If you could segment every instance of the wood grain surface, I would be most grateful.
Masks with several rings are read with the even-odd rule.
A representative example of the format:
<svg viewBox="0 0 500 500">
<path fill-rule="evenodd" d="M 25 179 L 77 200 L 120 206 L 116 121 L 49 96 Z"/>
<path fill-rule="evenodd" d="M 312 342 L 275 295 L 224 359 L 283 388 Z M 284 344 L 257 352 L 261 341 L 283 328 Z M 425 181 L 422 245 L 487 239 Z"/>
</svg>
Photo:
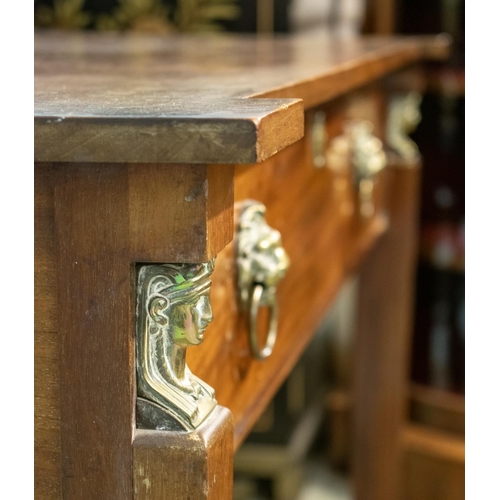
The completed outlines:
<svg viewBox="0 0 500 500">
<path fill-rule="evenodd" d="M 233 469 L 233 423 L 231 413 L 225 408 L 218 406 L 195 432 L 172 432 L 137 429 L 133 441 L 134 459 L 134 500 L 178 500 L 182 499 L 199 500 L 228 500 L 232 498 Z"/>
<path fill-rule="evenodd" d="M 34 489 L 35 497 L 40 500 L 56 500 L 61 498 L 61 452 L 60 421 L 61 401 L 60 396 L 59 349 L 57 319 L 56 261 L 54 215 L 54 201 L 53 192 L 54 184 L 52 164 L 38 164 L 34 174 L 35 193 L 34 242 L 35 249 L 34 274 L 35 292 L 34 296 L 35 308 L 34 321 L 35 325 L 34 338 L 34 433 L 35 437 L 34 456 Z"/>
<path fill-rule="evenodd" d="M 35 40 L 35 160 L 40 161 L 190 163 L 250 163 L 262 161 L 299 139 L 303 133 L 303 106 L 309 108 L 328 101 L 350 90 L 423 58 L 442 58 L 449 46 L 448 37 L 366 38 L 343 40 L 324 33 L 290 37 L 173 37 L 78 33 L 37 33 Z"/>
<path fill-rule="evenodd" d="M 233 186 L 234 168 L 230 166 L 220 169 L 214 166 L 190 165 L 130 164 L 128 170 L 130 228 L 130 257 L 132 262 L 206 262 L 216 256 L 233 238 L 233 209 L 234 203 Z"/>
<path fill-rule="evenodd" d="M 132 498 L 132 435 L 134 424 L 135 387 L 134 382 L 134 288 L 135 266 L 136 262 L 203 262 L 215 256 L 233 237 L 233 168 L 229 166 L 217 173 L 213 166 L 156 165 L 82 164 L 69 168 L 64 164 L 35 164 L 35 491 L 38 498 L 50 500 L 61 498 Z"/>
<path fill-rule="evenodd" d="M 211 294 L 214 321 L 208 328 L 204 343 L 195 349 L 188 350 L 188 362 L 192 371 L 215 388 L 218 402 L 232 411 L 235 419 L 235 447 L 239 445 L 294 365 L 318 326 L 344 280 L 360 263 L 366 253 L 385 230 L 387 222 L 380 209 L 378 216 L 368 221 L 361 220 L 357 211 L 357 192 L 350 176 L 336 174 L 328 168 L 318 169 L 313 166 L 312 159 L 310 127 L 307 125 L 304 139 L 260 165 L 236 167 L 235 180 L 235 199 L 237 203 L 247 199 L 255 199 L 266 204 L 268 223 L 281 232 L 284 246 L 291 259 L 290 269 L 278 288 L 278 298 L 280 310 L 278 338 L 273 354 L 262 363 L 251 358 L 247 339 L 248 319 L 238 311 L 235 289 L 234 246 L 229 244 L 217 257 Z M 361 116 L 375 120 L 376 133 L 383 131 L 382 98 L 378 88 L 364 90 L 322 108 L 327 114 L 328 135 L 332 138 L 341 133 L 344 120 Z M 381 175 L 377 186 L 378 206 L 382 210 L 384 179 Z M 314 115 L 313 109 L 306 117 L 306 124 L 310 124 Z"/>
<path fill-rule="evenodd" d="M 128 254 L 128 183 L 125 166 L 119 165 L 104 167 L 97 164 L 67 168 L 63 165 L 58 168 L 58 177 L 55 189 L 55 212 L 57 245 L 58 319 L 60 341 L 62 478 L 63 494 L 65 499 L 114 498 L 132 499 L 132 439 L 134 398 L 134 347 L 132 334 L 134 321 L 131 287 L 134 282 L 134 275 Z"/>
</svg>

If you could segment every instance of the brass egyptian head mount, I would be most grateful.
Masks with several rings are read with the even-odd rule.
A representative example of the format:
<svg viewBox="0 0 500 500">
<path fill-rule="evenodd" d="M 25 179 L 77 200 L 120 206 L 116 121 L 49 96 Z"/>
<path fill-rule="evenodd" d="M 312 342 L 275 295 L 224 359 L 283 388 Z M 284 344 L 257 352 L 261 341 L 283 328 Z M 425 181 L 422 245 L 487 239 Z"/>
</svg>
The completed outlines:
<svg viewBox="0 0 500 500">
<path fill-rule="evenodd" d="M 388 111 L 386 138 L 388 146 L 398 154 L 402 158 L 410 162 L 418 160 L 420 156 L 419 150 L 416 144 L 409 136 L 417 127 L 421 120 L 420 106 L 422 99 L 421 95 L 416 92 L 410 92 L 393 96 L 390 101 Z"/>
<path fill-rule="evenodd" d="M 250 345 L 253 356 L 257 359 L 262 360 L 268 357 L 271 353 L 275 343 L 277 334 L 278 308 L 276 296 L 277 286 L 285 275 L 290 263 L 288 255 L 282 245 L 280 232 L 270 227 L 265 220 L 266 208 L 263 204 L 253 200 L 246 200 L 242 206 L 237 228 L 236 247 L 236 256 L 238 295 L 241 309 L 250 312 L 249 337 Z M 266 344 L 262 350 L 258 345 L 257 338 L 257 315 L 260 307 L 269 307 L 271 311 Z"/>
<path fill-rule="evenodd" d="M 180 264 L 146 265 L 141 267 L 138 274 L 137 289 L 136 369 L 137 373 L 137 426 L 144 428 L 193 430 L 204 420 L 217 404 L 213 389 L 191 373 L 186 364 L 186 351 L 188 347 L 200 344 L 207 325 L 213 320 L 209 294 L 211 282 L 210 276 L 214 268 L 214 261 L 200 264 Z"/>
</svg>

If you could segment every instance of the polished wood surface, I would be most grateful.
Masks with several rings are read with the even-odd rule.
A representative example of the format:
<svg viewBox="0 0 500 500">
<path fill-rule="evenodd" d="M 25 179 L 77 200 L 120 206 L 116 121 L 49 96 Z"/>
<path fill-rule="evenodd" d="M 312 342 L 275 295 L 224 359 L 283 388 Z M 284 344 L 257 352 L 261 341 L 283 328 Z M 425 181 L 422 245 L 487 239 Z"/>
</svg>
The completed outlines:
<svg viewBox="0 0 500 500">
<path fill-rule="evenodd" d="M 134 462 L 134 500 L 175 500 L 179 499 L 200 500 L 215 500 L 230 499 L 232 495 L 233 471 L 233 427 L 232 416 L 228 410 L 218 406 L 196 431 L 189 433 L 147 430 L 138 429 L 135 434 L 133 446 Z"/>
<path fill-rule="evenodd" d="M 450 43 L 447 37 L 383 38 L 338 39 L 324 32 L 306 36 L 257 38 L 251 37 L 173 37 L 48 33 L 39 33 L 35 39 L 35 161 L 193 163 L 251 163 L 263 160 L 299 139 L 303 133 L 303 106 L 309 108 L 328 101 L 352 89 L 425 57 L 440 57 Z"/>
<path fill-rule="evenodd" d="M 218 170 L 216 166 L 198 165 L 131 164 L 127 168 L 129 186 L 130 242 L 130 257 L 133 262 L 206 262 L 216 256 L 218 251 L 226 246 L 233 238 L 234 168 L 230 165 Z"/>
<path fill-rule="evenodd" d="M 61 407 L 59 361 L 60 360 L 57 318 L 56 260 L 54 216 L 54 181 L 51 165 L 38 164 L 35 170 L 34 180 L 35 190 L 34 244 L 35 248 L 34 273 L 35 292 L 34 297 L 35 308 L 34 321 L 35 325 L 34 340 L 34 433 L 35 437 L 34 456 L 34 484 L 36 498 L 42 500 L 52 500 L 61 498 L 61 476 L 60 413 Z"/>
<path fill-rule="evenodd" d="M 122 165 L 103 166 L 99 164 L 79 166 L 69 169 L 62 166 L 57 169 L 57 181 L 55 189 L 55 210 L 57 253 L 58 323 L 60 340 L 62 480 L 64 498 L 78 499 L 99 498 L 132 498 L 132 416 L 135 403 L 134 384 L 133 303 L 130 288 L 133 281 L 133 268 L 126 250 L 128 241 L 128 180 Z"/>
<path fill-rule="evenodd" d="M 402 461 L 401 435 L 406 416 L 407 404 L 407 386 L 409 349 L 411 341 L 412 313 L 417 247 L 418 196 L 420 177 L 420 163 L 408 164 L 394 158 L 392 164 L 386 171 L 390 178 L 389 182 L 388 209 L 390 224 L 388 232 L 381 238 L 362 266 L 360 276 L 358 323 L 354 351 L 353 380 L 353 470 L 356 500 L 399 500 L 401 496 Z"/>
<path fill-rule="evenodd" d="M 232 411 L 235 421 L 235 447 L 238 447 L 294 365 L 315 332 L 335 295 L 348 275 L 355 270 L 373 244 L 387 228 L 387 221 L 380 210 L 375 218 L 365 221 L 359 216 L 356 187 L 350 174 L 340 175 L 327 168 L 314 168 L 311 147 L 311 125 L 314 115 L 313 109 L 306 117 L 306 137 L 261 165 L 237 167 L 235 175 L 235 203 L 254 198 L 267 206 L 267 222 L 281 232 L 284 247 L 290 256 L 291 266 L 277 290 L 280 312 L 278 338 L 273 354 L 263 362 L 252 359 L 247 339 L 248 319 L 238 309 L 235 280 L 234 245 L 230 244 L 217 257 L 211 294 L 214 322 L 208 327 L 204 343 L 199 348 L 188 351 L 188 363 L 192 371 L 215 388 L 218 402 Z M 377 134 L 383 130 L 382 117 L 383 99 L 378 88 L 368 88 L 322 108 L 327 114 L 327 134 L 332 138 L 341 133 L 344 121 L 354 117 L 374 120 Z M 385 176 L 380 176 L 377 186 L 379 197 L 383 194 Z M 379 199 L 377 207 L 382 208 L 383 200 Z"/>
</svg>

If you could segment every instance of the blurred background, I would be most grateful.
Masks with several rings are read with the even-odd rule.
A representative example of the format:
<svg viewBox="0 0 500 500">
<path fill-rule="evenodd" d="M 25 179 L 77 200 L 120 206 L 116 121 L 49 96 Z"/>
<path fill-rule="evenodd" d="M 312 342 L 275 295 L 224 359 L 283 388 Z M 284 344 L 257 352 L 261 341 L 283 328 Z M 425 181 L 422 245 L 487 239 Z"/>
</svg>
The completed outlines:
<svg viewBox="0 0 500 500">
<path fill-rule="evenodd" d="M 422 121 L 413 136 L 423 156 L 423 174 L 421 198 L 420 245 L 411 364 L 411 371 L 408 375 L 407 428 L 404 433 L 403 499 L 416 500 L 458 500 L 464 498 L 465 462 L 464 430 L 465 424 L 465 314 L 464 223 L 465 204 L 464 123 L 464 0 L 260 0 L 35 0 L 35 26 L 40 29 L 49 28 L 79 30 L 125 30 L 154 33 L 203 32 L 290 33 L 326 28 L 345 37 L 360 34 L 416 34 L 448 32 L 454 41 L 451 58 L 445 63 L 429 64 L 426 72 L 428 80 L 421 107 Z M 357 281 L 355 276 L 342 290 L 330 313 L 301 360 L 274 398 L 235 458 L 234 500 L 345 500 L 353 498 L 350 465 L 351 441 L 351 371 L 356 317 Z"/>
</svg>

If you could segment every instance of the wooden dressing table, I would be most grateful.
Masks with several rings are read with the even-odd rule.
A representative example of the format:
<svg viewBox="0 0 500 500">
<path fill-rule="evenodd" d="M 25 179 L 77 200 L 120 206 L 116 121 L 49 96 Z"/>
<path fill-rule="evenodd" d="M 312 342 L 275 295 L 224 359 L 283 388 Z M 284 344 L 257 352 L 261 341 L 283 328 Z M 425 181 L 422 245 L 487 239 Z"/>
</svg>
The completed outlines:
<svg viewBox="0 0 500 500">
<path fill-rule="evenodd" d="M 233 454 L 302 353 L 343 282 L 352 272 L 361 272 L 361 303 L 355 379 L 355 469 L 358 499 L 397 499 L 398 427 L 404 417 L 406 351 L 409 335 L 420 158 L 386 142 L 390 99 L 405 96 L 421 84 L 415 65 L 423 60 L 445 58 L 449 44 L 447 37 L 336 39 L 324 34 L 286 38 L 224 37 L 216 38 L 40 33 L 35 36 L 35 494 L 37 499 L 210 499 L 231 499 Z M 277 314 L 276 340 L 270 355 L 260 361 L 248 338 L 253 316 L 257 350 L 265 344 L 273 310 Z M 261 276 L 255 266 L 265 267 L 271 245 L 275 274 Z M 264 236 L 245 251 L 243 230 Z M 183 365 L 185 352 L 193 378 Z M 373 163 L 371 153 L 380 155 L 381 163 Z M 242 291 L 245 275 L 249 288 Z"/>
</svg>

